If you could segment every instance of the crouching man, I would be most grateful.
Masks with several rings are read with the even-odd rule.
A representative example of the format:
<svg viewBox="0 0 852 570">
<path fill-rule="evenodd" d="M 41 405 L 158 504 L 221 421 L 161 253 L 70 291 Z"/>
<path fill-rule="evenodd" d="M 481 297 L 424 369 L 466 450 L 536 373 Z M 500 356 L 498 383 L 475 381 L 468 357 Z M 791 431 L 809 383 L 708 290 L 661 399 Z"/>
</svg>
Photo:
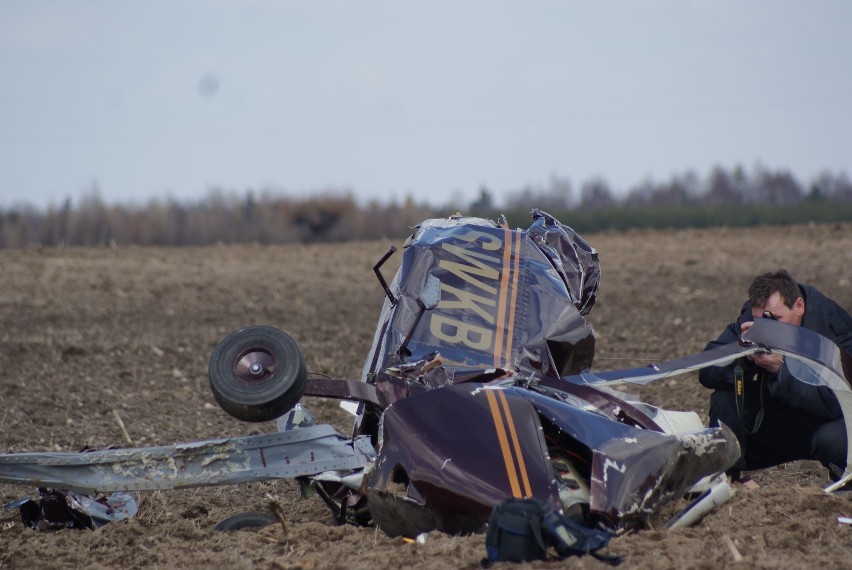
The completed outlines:
<svg viewBox="0 0 852 570">
<path fill-rule="evenodd" d="M 708 367 L 700 371 L 699 380 L 702 385 L 713 390 L 710 406 L 710 426 L 718 426 L 721 421 L 733 430 L 741 445 L 742 457 L 727 473 L 735 480 L 739 479 L 741 471 L 754 470 L 802 459 L 818 460 L 827 468 L 832 479 L 836 479 L 845 469 L 847 445 L 844 421 L 837 399 L 828 387 L 808 385 L 791 376 L 781 355 L 769 353 L 749 355 L 723 367 Z M 751 327 L 756 318 L 769 318 L 812 330 L 833 341 L 843 350 L 852 356 L 852 318 L 846 310 L 811 286 L 798 284 L 786 270 L 757 275 L 748 289 L 748 298 L 737 321 L 728 325 L 718 339 L 708 344 L 707 349 L 737 341 L 740 335 Z"/>
</svg>

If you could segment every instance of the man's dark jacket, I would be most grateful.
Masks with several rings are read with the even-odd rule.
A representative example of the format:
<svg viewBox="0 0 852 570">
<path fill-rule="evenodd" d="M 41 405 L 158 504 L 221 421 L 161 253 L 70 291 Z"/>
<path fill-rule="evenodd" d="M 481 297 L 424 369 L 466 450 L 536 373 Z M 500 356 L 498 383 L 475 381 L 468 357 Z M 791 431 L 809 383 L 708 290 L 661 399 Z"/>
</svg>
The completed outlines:
<svg viewBox="0 0 852 570">
<path fill-rule="evenodd" d="M 736 365 L 742 366 L 745 380 L 749 381 L 758 373 L 765 374 L 769 396 L 788 406 L 802 411 L 815 418 L 829 420 L 841 417 L 842 413 L 833 393 L 826 386 L 813 386 L 797 380 L 791 376 L 785 363 L 776 375 L 765 371 L 746 358 L 741 358 L 724 367 L 708 367 L 699 371 L 699 381 L 705 387 L 714 389 L 733 390 L 733 372 Z M 846 310 L 813 287 L 799 284 L 805 304 L 802 326 L 818 333 L 834 342 L 852 357 L 852 318 Z M 737 321 L 728 325 L 718 339 L 708 344 L 705 350 L 738 341 L 742 323 L 753 320 L 750 303 L 746 302 Z"/>
</svg>

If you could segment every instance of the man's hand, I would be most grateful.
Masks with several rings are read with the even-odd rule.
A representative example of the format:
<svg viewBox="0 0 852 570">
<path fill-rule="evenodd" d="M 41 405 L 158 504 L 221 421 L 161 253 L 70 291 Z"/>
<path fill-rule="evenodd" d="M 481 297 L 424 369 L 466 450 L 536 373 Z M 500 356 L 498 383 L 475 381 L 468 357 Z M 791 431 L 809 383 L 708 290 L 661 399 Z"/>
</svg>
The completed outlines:
<svg viewBox="0 0 852 570">
<path fill-rule="evenodd" d="M 769 352 L 765 353 L 760 353 L 749 355 L 746 357 L 772 374 L 778 373 L 784 363 L 784 358 L 782 355 Z"/>
<path fill-rule="evenodd" d="M 784 357 L 781 355 L 769 352 L 748 355 L 747 358 L 762 368 L 773 374 L 778 373 L 784 362 Z M 741 324 L 741 334 L 744 334 L 754 324 L 753 321 L 748 321 Z"/>
</svg>

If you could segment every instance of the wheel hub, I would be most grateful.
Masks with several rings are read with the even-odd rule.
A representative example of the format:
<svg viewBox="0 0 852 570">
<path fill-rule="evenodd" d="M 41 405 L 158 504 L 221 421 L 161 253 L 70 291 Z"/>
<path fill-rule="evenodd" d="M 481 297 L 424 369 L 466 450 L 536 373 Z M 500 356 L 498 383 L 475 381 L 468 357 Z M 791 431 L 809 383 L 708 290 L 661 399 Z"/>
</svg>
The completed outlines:
<svg viewBox="0 0 852 570">
<path fill-rule="evenodd" d="M 234 369 L 234 373 L 237 378 L 243 382 L 251 384 L 262 382 L 274 374 L 277 362 L 274 356 L 269 352 L 262 348 L 253 348 L 243 352 L 235 361 Z"/>
</svg>

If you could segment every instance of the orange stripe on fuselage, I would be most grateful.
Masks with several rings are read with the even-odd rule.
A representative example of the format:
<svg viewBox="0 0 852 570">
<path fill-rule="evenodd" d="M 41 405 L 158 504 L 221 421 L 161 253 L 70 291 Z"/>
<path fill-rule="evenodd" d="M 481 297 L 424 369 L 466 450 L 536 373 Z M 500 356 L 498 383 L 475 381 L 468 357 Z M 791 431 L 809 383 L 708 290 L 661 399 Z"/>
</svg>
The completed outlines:
<svg viewBox="0 0 852 570">
<path fill-rule="evenodd" d="M 512 350 L 514 322 L 517 303 L 520 257 L 522 241 L 522 236 L 516 232 L 509 230 L 504 230 L 505 237 L 500 281 L 498 308 L 495 326 L 494 357 L 493 362 L 494 368 L 509 368 Z"/>
<path fill-rule="evenodd" d="M 509 316 L 506 326 L 507 333 L 505 355 L 506 364 L 505 368 L 509 368 L 512 351 L 513 333 L 517 303 L 519 274 L 520 274 L 520 259 L 521 247 L 523 238 L 519 232 L 515 234 L 514 252 L 512 263 L 512 279 Z"/>
<path fill-rule="evenodd" d="M 508 289 L 511 259 L 511 248 L 512 232 L 504 229 L 503 255 L 499 288 L 499 293 L 498 308 L 495 325 L 495 338 L 493 350 L 493 364 L 495 368 L 500 368 L 503 364 L 503 351 L 504 337 L 506 330 L 506 325 L 505 323 L 508 312 L 507 305 Z"/>
<path fill-rule="evenodd" d="M 498 397 L 503 409 L 514 449 L 515 455 L 517 459 L 518 469 L 523 483 L 524 497 L 532 497 L 532 492 L 521 448 L 507 399 L 503 391 L 498 391 Z"/>
<path fill-rule="evenodd" d="M 511 490 L 513 498 L 522 498 L 521 491 L 504 423 L 495 395 L 493 394 L 494 390 L 486 389 L 485 392 L 494 423 Z"/>
</svg>

